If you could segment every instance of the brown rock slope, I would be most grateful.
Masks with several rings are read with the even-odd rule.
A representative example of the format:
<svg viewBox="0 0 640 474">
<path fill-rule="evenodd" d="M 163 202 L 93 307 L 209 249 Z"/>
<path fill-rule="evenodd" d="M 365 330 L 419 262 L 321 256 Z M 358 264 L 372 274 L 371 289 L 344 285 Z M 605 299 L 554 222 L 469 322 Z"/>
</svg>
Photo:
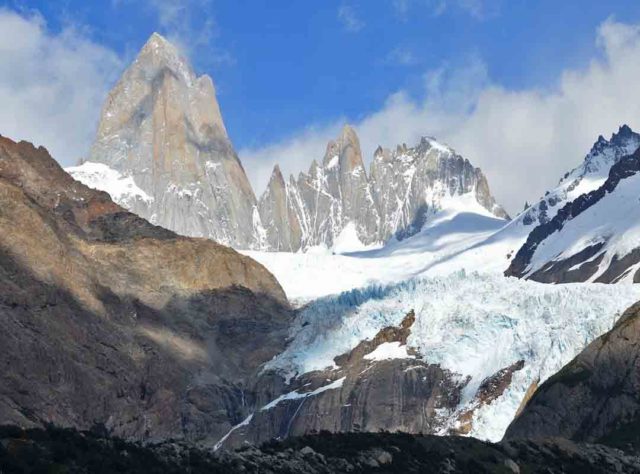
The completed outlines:
<svg viewBox="0 0 640 474">
<path fill-rule="evenodd" d="M 594 341 L 572 361 L 540 387 L 507 431 L 504 439 L 560 437 L 576 441 L 597 442 L 624 448 L 630 448 L 636 451 L 640 448 L 640 304 L 636 304 L 626 311 L 611 331 Z"/>
<path fill-rule="evenodd" d="M 107 194 L 89 189 L 66 174 L 44 149 L 0 137 L 0 348 L 0 424 L 39 425 L 47 422 L 84 429 L 100 425 L 116 436 L 141 439 L 184 438 L 192 440 L 215 440 L 244 417 L 255 395 L 247 388 L 262 364 L 283 348 L 291 314 L 284 293 L 274 277 L 258 263 L 210 240 L 184 238 L 151 224 L 114 204 Z"/>
</svg>

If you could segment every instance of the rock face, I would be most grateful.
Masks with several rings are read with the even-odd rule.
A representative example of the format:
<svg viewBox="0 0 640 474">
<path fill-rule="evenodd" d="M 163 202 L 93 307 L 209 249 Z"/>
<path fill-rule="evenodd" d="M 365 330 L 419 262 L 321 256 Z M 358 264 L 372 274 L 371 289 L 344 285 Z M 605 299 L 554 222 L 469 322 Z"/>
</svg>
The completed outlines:
<svg viewBox="0 0 640 474">
<path fill-rule="evenodd" d="M 462 390 L 467 383 L 450 372 L 441 368 L 436 364 L 429 364 L 417 358 L 417 353 L 405 345 L 416 315 L 411 311 L 398 327 L 388 327 L 382 330 L 371 340 L 362 342 L 352 350 L 335 359 L 336 369 L 310 372 L 292 380 L 284 391 L 282 383 L 273 384 L 279 377 L 275 374 L 268 374 L 260 383 L 265 397 L 260 407 L 244 426 L 239 427 L 225 440 L 224 447 L 239 445 L 247 441 L 259 443 L 272 438 L 280 439 L 324 430 L 332 432 L 364 432 L 395 431 L 436 434 L 441 432 L 446 422 L 437 413 L 455 409 L 460 402 Z M 269 381 L 279 390 L 269 390 Z M 394 356 L 387 355 L 390 350 Z"/>
<path fill-rule="evenodd" d="M 366 245 L 386 241 L 393 237 L 401 239 L 419 232 L 428 219 L 438 212 L 457 205 L 470 211 L 487 213 L 508 220 L 508 215 L 495 201 L 491 195 L 487 181 L 482 172 L 449 148 L 431 139 L 423 138 L 415 149 L 400 145 L 394 153 L 380 148 L 376 151 L 369 178 L 366 173 L 357 136 L 351 127 L 345 125 L 339 138 L 329 143 L 322 163 L 313 162 L 308 173 L 301 173 L 297 180 L 291 177 L 288 184 L 281 177 L 279 168 L 275 169 L 267 190 L 260 199 L 260 213 L 268 236 L 269 246 L 274 250 L 293 251 L 315 245 L 323 244 L 329 247 L 354 241 Z M 470 197 L 471 207 L 458 201 Z"/>
<path fill-rule="evenodd" d="M 640 185 L 640 151 L 636 150 L 633 154 L 620 158 L 611 166 L 607 178 L 601 186 L 567 203 L 550 219 L 534 228 L 506 271 L 505 275 L 528 278 L 542 282 L 559 283 L 585 281 L 612 283 L 623 281 L 640 282 L 640 248 L 638 244 L 640 212 L 637 205 L 637 190 Z M 614 136 L 612 142 L 618 140 L 621 134 L 626 133 L 631 137 L 638 137 L 622 127 L 619 136 Z M 593 148 L 604 146 L 601 139 Z"/>
<path fill-rule="evenodd" d="M 508 428 L 504 439 L 555 437 L 561 437 L 578 441 L 603 443 L 624 448 L 640 449 L 640 403 L 637 395 L 640 390 L 640 366 L 637 361 L 640 356 L 640 305 L 635 304 L 622 316 L 612 330 L 597 339 L 553 377 L 548 380 L 539 388 L 521 413 Z"/>
<path fill-rule="evenodd" d="M 109 167 L 88 183 L 106 191 L 133 212 L 157 224 L 183 235 L 211 238 L 223 244 L 241 248 L 260 248 L 264 242 L 264 232 L 260 225 L 255 195 L 227 134 L 216 98 L 213 82 L 208 76 L 196 77 L 189 65 L 176 48 L 159 35 L 154 34 L 111 92 L 104 106 L 96 139 L 85 164 L 69 170 L 73 176 L 86 182 L 86 173 L 96 173 L 95 162 Z M 143 193 L 122 193 L 117 183 L 130 177 Z M 113 173 L 121 175 L 114 186 Z"/>
<path fill-rule="evenodd" d="M 89 189 L 66 174 L 44 149 L 0 137 L 0 365 L 0 424 L 35 426 L 47 423 L 84 429 L 99 425 L 114 435 L 131 439 L 160 440 L 170 438 L 196 440 L 217 439 L 246 414 L 255 396 L 248 388 L 263 364 L 283 349 L 292 315 L 279 283 L 258 263 L 210 240 L 185 238 L 152 224 L 114 204 L 106 193 Z"/>
</svg>

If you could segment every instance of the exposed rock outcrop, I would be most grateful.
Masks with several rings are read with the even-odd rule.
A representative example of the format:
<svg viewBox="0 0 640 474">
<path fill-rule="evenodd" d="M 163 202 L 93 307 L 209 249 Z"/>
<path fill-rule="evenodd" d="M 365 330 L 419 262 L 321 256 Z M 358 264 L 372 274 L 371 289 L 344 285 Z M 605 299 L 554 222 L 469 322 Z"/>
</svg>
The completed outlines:
<svg viewBox="0 0 640 474">
<path fill-rule="evenodd" d="M 325 430 L 332 432 L 377 432 L 381 430 L 415 433 L 439 433 L 446 421 L 439 415 L 440 411 L 452 412 L 457 407 L 466 381 L 461 381 L 450 372 L 420 359 L 417 353 L 405 344 L 415 317 L 414 313 L 410 312 L 399 327 L 388 327 L 382 330 L 371 340 L 362 341 L 351 351 L 335 358 L 336 368 L 308 373 L 294 379 L 286 386 L 279 374 L 267 373 L 258 384 L 264 398 L 248 422 L 232 432 L 219 446 L 227 448 L 249 442 L 256 444 L 274 438 L 281 439 Z"/>
<path fill-rule="evenodd" d="M 640 448 L 640 403 L 638 396 L 640 389 L 640 305 L 636 304 L 626 311 L 611 331 L 594 341 L 581 353 L 554 376 L 541 385 L 521 413 L 508 428 L 504 439 L 560 437 L 583 442 L 596 442 L 633 450 L 637 453 Z"/>
<path fill-rule="evenodd" d="M 336 368 L 306 373 L 291 380 L 287 385 L 277 373 L 266 373 L 257 384 L 260 400 L 254 413 L 231 431 L 215 447 L 228 449 L 248 442 L 257 444 L 273 438 L 282 439 L 321 431 L 338 432 L 378 432 L 382 431 L 433 434 L 468 434 L 472 427 L 474 411 L 495 401 L 511 384 L 513 373 L 523 368 L 525 361 L 519 361 L 489 377 L 481 383 L 471 402 L 462 404 L 463 393 L 470 380 L 423 359 L 416 350 L 406 345 L 416 315 L 412 310 L 397 327 L 387 327 L 381 330 L 370 340 L 364 340 L 350 351 L 335 358 Z"/>
<path fill-rule="evenodd" d="M 143 195 L 121 194 L 106 175 L 94 178 L 91 184 L 110 193 L 119 203 L 153 223 L 172 230 L 182 235 L 211 238 L 223 244 L 241 248 L 261 248 L 264 244 L 264 231 L 260 224 L 255 195 L 225 129 L 212 80 L 207 76 L 196 77 L 187 61 L 174 46 L 158 34 L 154 33 L 111 92 L 104 106 L 95 142 L 87 159 L 89 163 L 69 169 L 74 176 L 84 181 L 87 175 L 86 168 L 95 169 L 94 162 L 109 166 L 105 174 L 113 170 L 125 177 L 131 177 Z"/>
<path fill-rule="evenodd" d="M 153 440 L 172 438 L 204 441 L 218 438 L 243 417 L 255 397 L 248 388 L 263 364 L 284 348 L 291 315 L 284 293 L 272 275 L 258 263 L 210 240 L 184 238 L 152 224 L 114 204 L 106 193 L 89 189 L 66 174 L 44 149 L 0 137 L 0 366 L 0 422 L 28 426 L 50 423 L 86 430 L 98 424 L 119 437 Z"/>
</svg>

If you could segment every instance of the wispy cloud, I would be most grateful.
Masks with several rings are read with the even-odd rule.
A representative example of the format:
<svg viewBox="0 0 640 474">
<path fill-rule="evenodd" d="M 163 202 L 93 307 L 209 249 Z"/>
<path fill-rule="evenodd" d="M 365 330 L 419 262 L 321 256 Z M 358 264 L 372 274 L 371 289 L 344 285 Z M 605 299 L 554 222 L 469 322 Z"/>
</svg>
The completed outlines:
<svg viewBox="0 0 640 474">
<path fill-rule="evenodd" d="M 404 66 L 410 66 L 418 64 L 419 60 L 413 51 L 407 48 L 401 47 L 396 47 L 387 54 L 384 59 L 384 63 L 389 65 Z"/>
<path fill-rule="evenodd" d="M 24 139 L 47 147 L 54 157 L 64 164 L 74 164 L 88 149 L 93 139 L 100 110 L 108 92 L 124 66 L 117 54 L 89 39 L 84 29 L 69 23 L 58 33 L 52 33 L 41 16 L 32 12 L 20 13 L 0 8 L 0 115 L 0 133 L 15 139 Z"/>
<path fill-rule="evenodd" d="M 407 20 L 414 11 L 417 16 L 426 11 L 431 16 L 437 17 L 449 12 L 459 11 L 469 15 L 479 20 L 484 20 L 497 15 L 500 11 L 502 0 L 392 0 L 392 5 L 397 16 L 402 20 Z"/>
<path fill-rule="evenodd" d="M 363 29 L 365 25 L 364 21 L 359 17 L 355 9 L 351 6 L 346 4 L 342 4 L 338 9 L 337 14 L 337 18 L 342 24 L 345 29 L 350 32 L 357 32 Z"/>
<path fill-rule="evenodd" d="M 579 164 L 598 136 L 614 132 L 622 122 L 640 129 L 640 90 L 637 86 L 637 79 L 640 75 L 640 26 L 621 23 L 609 19 L 597 29 L 596 41 L 599 51 L 586 67 L 562 71 L 554 90 L 525 89 L 513 90 L 491 81 L 486 65 L 477 57 L 470 57 L 460 64 L 446 64 L 425 74 L 424 98 L 419 100 L 404 91 L 391 94 L 379 110 L 354 123 L 362 144 L 365 157 L 370 160 L 377 145 L 392 147 L 399 143 L 416 143 L 421 135 L 433 135 L 447 143 L 484 170 L 498 199 L 511 210 L 519 210 L 525 200 L 532 200 L 557 183 L 559 177 Z M 333 121 L 306 129 L 286 140 L 255 150 L 240 150 L 258 192 L 265 188 L 266 180 L 260 171 L 280 162 L 284 171 L 297 172 L 307 168 L 312 158 L 321 158 L 327 140 L 335 136 L 344 118 L 338 117 Z"/>
<path fill-rule="evenodd" d="M 142 0 L 144 6 L 155 15 L 157 22 L 157 29 L 173 43 L 177 45 L 186 55 L 192 58 L 197 57 L 216 64 L 235 64 L 235 59 L 228 50 L 221 48 L 216 42 L 220 34 L 220 30 L 213 14 L 214 6 L 213 0 Z M 140 0 L 112 0 L 112 5 L 117 8 L 125 6 L 129 3 Z M 206 52 L 206 54 L 197 54 Z"/>
</svg>

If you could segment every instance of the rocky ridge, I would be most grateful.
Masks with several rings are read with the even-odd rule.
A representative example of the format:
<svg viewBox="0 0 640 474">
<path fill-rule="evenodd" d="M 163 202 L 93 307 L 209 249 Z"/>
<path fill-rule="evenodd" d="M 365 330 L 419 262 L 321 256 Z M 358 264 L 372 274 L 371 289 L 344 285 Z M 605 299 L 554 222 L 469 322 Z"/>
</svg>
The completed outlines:
<svg viewBox="0 0 640 474">
<path fill-rule="evenodd" d="M 239 249 L 294 251 L 320 245 L 331 247 L 337 242 L 346 242 L 346 249 L 383 242 L 395 236 L 400 239 L 418 232 L 429 217 L 443 208 L 447 199 L 471 193 L 482 211 L 501 218 L 508 218 L 506 212 L 495 203 L 483 174 L 449 148 L 425 137 L 415 149 L 400 145 L 395 152 L 378 149 L 368 177 L 356 132 L 347 125 L 336 140 L 329 141 L 322 162 L 313 161 L 308 172 L 285 181 L 277 165 L 266 190 L 258 202 L 226 131 L 211 79 L 207 76 L 197 77 L 186 60 L 175 47 L 158 34 L 154 34 L 110 93 L 104 106 L 95 142 L 84 163 L 67 169 L 75 178 L 92 187 L 108 192 L 118 203 L 153 223 L 187 236 L 206 237 Z"/>
<path fill-rule="evenodd" d="M 98 474 L 115 472 L 155 474 L 192 473 L 222 474 L 241 473 L 279 474 L 390 473 L 489 473 L 512 474 L 539 472 L 578 474 L 585 473 L 640 473 L 639 457 L 600 445 L 577 444 L 564 440 L 525 441 L 491 444 L 468 438 L 379 433 L 320 434 L 265 444 L 259 448 L 251 447 L 217 456 L 192 446 L 175 443 L 146 446 L 105 437 L 98 434 L 55 429 L 24 431 L 10 427 L 0 427 L 0 466 L 8 472 L 48 472 L 61 469 L 65 472 Z"/>
<path fill-rule="evenodd" d="M 625 280 L 635 282 L 640 281 L 640 249 L 637 244 L 640 229 L 634 224 L 638 221 L 637 188 L 640 177 L 640 151 L 619 158 L 609 169 L 606 180 L 597 189 L 581 195 L 563 206 L 553 217 L 533 229 L 504 274 L 511 276 L 523 277 L 543 282 L 559 283 L 585 281 L 613 283 Z M 626 133 L 631 137 L 640 139 L 640 137 L 622 128 L 620 134 Z M 601 138 L 595 147 L 604 146 Z M 615 135 L 613 141 L 618 140 Z"/>
<path fill-rule="evenodd" d="M 640 366 L 637 361 L 640 356 L 640 305 L 636 304 L 627 310 L 611 330 L 591 343 L 575 358 L 555 375 L 541 385 L 516 419 L 512 422 L 505 435 L 505 439 L 560 437 L 581 442 L 601 443 L 637 452 L 640 448 L 640 404 L 636 395 L 640 389 Z"/>
<path fill-rule="evenodd" d="M 107 433 L 129 439 L 161 440 L 170 438 L 204 442 L 218 439 L 243 416 L 255 398 L 253 383 L 262 365 L 284 348 L 292 315 L 280 285 L 264 267 L 249 258 L 209 240 L 186 238 L 151 224 L 114 203 L 106 193 L 90 189 L 70 177 L 44 149 L 0 137 L 0 346 L 4 349 L 0 355 L 0 424 L 39 426 L 48 423 L 85 430 L 100 425 Z"/>
</svg>

